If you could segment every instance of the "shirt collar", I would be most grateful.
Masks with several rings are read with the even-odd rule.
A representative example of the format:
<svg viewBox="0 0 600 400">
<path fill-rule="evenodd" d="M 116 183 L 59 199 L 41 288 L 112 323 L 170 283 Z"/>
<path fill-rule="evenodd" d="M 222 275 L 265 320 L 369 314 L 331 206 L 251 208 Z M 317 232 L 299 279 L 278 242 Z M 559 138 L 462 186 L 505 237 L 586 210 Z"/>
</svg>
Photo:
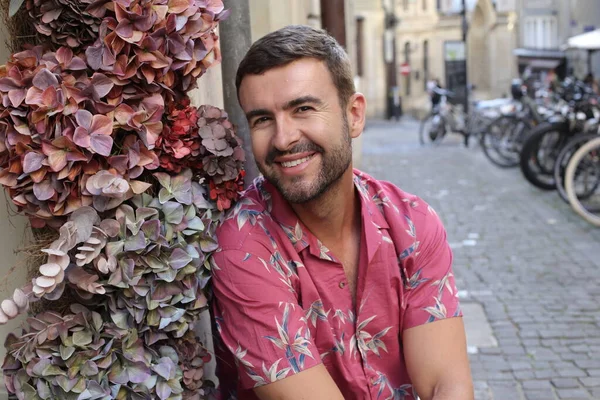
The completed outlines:
<svg viewBox="0 0 600 400">
<path fill-rule="evenodd" d="M 270 182 L 261 177 L 255 181 L 255 185 L 274 221 L 279 224 L 298 253 L 309 247 L 312 255 L 323 259 L 333 261 L 333 256 L 330 252 L 308 229 L 299 219 L 290 205 Z M 354 170 L 354 185 L 358 193 L 361 204 L 361 214 L 363 230 L 367 243 L 365 243 L 369 262 L 384 238 L 381 229 L 388 229 L 389 226 L 383 214 L 382 208 L 386 200 L 381 198 L 381 194 L 375 192 L 367 178 L 358 170 Z"/>
</svg>

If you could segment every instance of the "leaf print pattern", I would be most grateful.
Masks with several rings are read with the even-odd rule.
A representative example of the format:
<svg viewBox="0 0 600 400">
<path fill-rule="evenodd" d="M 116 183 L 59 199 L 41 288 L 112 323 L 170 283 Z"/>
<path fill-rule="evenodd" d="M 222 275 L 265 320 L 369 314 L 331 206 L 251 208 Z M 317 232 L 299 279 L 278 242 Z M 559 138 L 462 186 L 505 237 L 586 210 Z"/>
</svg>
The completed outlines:
<svg viewBox="0 0 600 400">
<path fill-rule="evenodd" d="M 369 192 L 369 186 L 367 180 L 357 176 L 354 177 L 354 182 L 355 186 L 358 190 L 362 197 L 368 200 L 371 196 Z"/>
<path fill-rule="evenodd" d="M 296 276 L 295 271 L 284 261 L 282 255 L 276 250 L 272 255 L 269 263 L 272 268 L 279 273 L 281 277 L 280 280 L 282 282 L 287 286 L 290 292 L 295 293 L 295 290 L 292 282 L 291 277 Z M 282 268 L 285 267 L 286 271 Z"/>
<path fill-rule="evenodd" d="M 307 241 L 303 239 L 304 235 L 303 230 L 302 230 L 299 222 L 297 222 L 295 227 L 291 227 L 284 224 L 280 224 L 281 227 L 286 234 L 288 238 L 293 245 L 299 244 L 300 246 L 304 247 L 308 245 Z"/>
<path fill-rule="evenodd" d="M 380 211 L 383 211 L 383 207 L 391 207 L 396 213 L 400 213 L 398 208 L 390 199 L 384 192 L 383 190 L 379 190 L 372 198 L 372 202 L 378 207 Z"/>
<path fill-rule="evenodd" d="M 269 213 L 272 211 L 272 197 L 271 193 L 267 190 L 266 189 L 264 184 L 264 180 L 263 180 L 258 184 L 256 186 L 257 188 L 261 199 L 266 209 Z"/>
<path fill-rule="evenodd" d="M 334 318 L 338 318 L 338 327 L 341 327 L 346 321 L 346 316 L 342 310 L 338 309 L 336 309 L 334 314 Z"/>
<path fill-rule="evenodd" d="M 248 361 L 243 358 L 245 358 L 247 354 L 247 350 L 243 350 L 238 342 L 238 347 L 234 350 L 230 348 L 236 359 L 236 361 L 243 365 L 247 368 L 250 369 L 254 368 L 254 367 L 251 362 Z"/>
<path fill-rule="evenodd" d="M 389 326 L 373 336 L 366 329 L 367 325 L 376 318 L 375 314 L 362 322 L 357 326 L 355 335 L 353 335 L 350 341 L 350 353 L 356 358 L 359 352 L 364 362 L 367 362 L 367 355 L 369 351 L 372 352 L 380 357 L 379 348 L 387 352 L 387 347 L 381 338 L 386 335 L 388 331 L 393 327 Z"/>
<path fill-rule="evenodd" d="M 281 325 L 275 316 L 275 321 L 279 337 L 267 336 L 266 337 L 279 348 L 285 351 L 286 358 L 290 365 L 291 369 L 294 373 L 300 372 L 304 367 L 304 361 L 306 356 L 313 358 L 312 354 L 308 347 L 310 342 L 306 336 L 302 334 L 303 328 L 299 328 L 295 335 L 291 337 L 288 331 L 289 321 L 289 305 L 286 304 L 284 310 Z"/>
<path fill-rule="evenodd" d="M 274 250 L 279 248 L 277 242 L 273 236 L 270 231 L 263 222 L 264 221 L 258 221 L 258 225 L 261 227 L 265 234 L 269 239 L 272 247 Z"/>
<path fill-rule="evenodd" d="M 413 386 L 410 384 L 404 384 L 397 388 L 392 389 L 392 395 L 391 399 L 394 400 L 405 400 L 407 397 L 412 395 L 412 398 L 417 399 L 418 397 L 415 391 Z"/>
<path fill-rule="evenodd" d="M 334 342 L 335 344 L 333 348 L 333 351 L 339 353 L 340 355 L 344 355 L 346 350 L 344 343 L 345 332 L 344 334 L 344 331 L 341 335 L 340 339 L 338 341 L 337 337 L 334 338 Z"/>
<path fill-rule="evenodd" d="M 445 305 L 441 301 L 438 297 L 434 297 L 435 302 L 435 306 L 426 307 L 423 309 L 431 315 L 427 321 L 428 323 L 433 322 L 437 319 L 443 319 L 447 318 L 447 313 Z"/>
<path fill-rule="evenodd" d="M 324 260 L 331 261 L 335 261 L 335 259 L 330 254 L 330 250 L 325 246 L 324 246 L 320 240 L 317 240 L 317 244 L 319 247 L 320 253 L 319 257 Z"/>
<path fill-rule="evenodd" d="M 273 383 L 286 377 L 291 370 L 291 368 L 284 368 L 278 371 L 278 365 L 282 359 L 278 359 L 271 367 L 267 368 L 263 362 L 262 366 L 263 376 L 253 373 L 249 372 L 249 376 L 256 382 L 255 387 L 263 386 L 269 383 Z M 262 377 L 265 375 L 266 379 Z"/>
<path fill-rule="evenodd" d="M 399 261 L 403 261 L 404 260 L 413 254 L 418 247 L 420 243 L 420 242 L 417 241 L 410 246 L 404 250 L 402 252 L 399 256 Z"/>
<path fill-rule="evenodd" d="M 324 310 L 322 301 L 319 299 L 312 303 L 310 307 L 306 313 L 305 321 L 310 321 L 315 328 L 318 320 L 327 321 L 329 312 Z"/>
<path fill-rule="evenodd" d="M 411 237 L 416 238 L 416 230 L 414 225 L 411 219 L 408 215 L 405 215 L 405 219 L 408 225 L 409 229 L 405 231 L 411 236 Z"/>
<path fill-rule="evenodd" d="M 413 290 L 417 288 L 423 283 L 429 281 L 429 278 L 421 278 L 422 269 L 419 269 L 408 279 L 404 287 L 408 290 Z"/>
<path fill-rule="evenodd" d="M 450 278 L 453 276 L 452 272 L 449 272 L 440 279 L 433 282 L 431 286 L 438 286 L 438 296 L 441 297 L 443 293 L 444 288 L 446 288 L 450 294 L 450 295 L 454 295 L 454 292 L 453 285 Z"/>
</svg>

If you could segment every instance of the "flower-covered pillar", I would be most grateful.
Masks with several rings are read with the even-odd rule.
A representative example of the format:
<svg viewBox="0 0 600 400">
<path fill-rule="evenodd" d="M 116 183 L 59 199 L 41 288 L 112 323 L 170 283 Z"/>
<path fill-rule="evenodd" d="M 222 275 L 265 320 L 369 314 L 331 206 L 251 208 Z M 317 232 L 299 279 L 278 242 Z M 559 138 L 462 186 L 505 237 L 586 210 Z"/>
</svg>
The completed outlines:
<svg viewBox="0 0 600 400">
<path fill-rule="evenodd" d="M 206 398 L 213 384 L 205 379 L 203 367 L 211 356 L 194 333 L 201 313 L 207 308 L 206 286 L 210 275 L 211 253 L 217 248 L 215 230 L 227 209 L 231 207 L 243 182 L 244 151 L 225 112 L 213 106 L 193 106 L 187 93 L 203 81 L 196 80 L 221 59 L 216 25 L 228 15 L 220 0 L 26 0 L 10 4 L 21 11 L 22 20 L 35 28 L 42 43 L 17 51 L 0 71 L 0 181 L 17 210 L 28 217 L 34 228 L 44 229 L 50 239 L 36 242 L 42 255 L 30 283 L 15 290 L 11 297 L 0 302 L 0 324 L 26 312 L 30 315 L 22 329 L 6 338 L 8 354 L 3 366 L 8 391 L 19 398 Z"/>
</svg>

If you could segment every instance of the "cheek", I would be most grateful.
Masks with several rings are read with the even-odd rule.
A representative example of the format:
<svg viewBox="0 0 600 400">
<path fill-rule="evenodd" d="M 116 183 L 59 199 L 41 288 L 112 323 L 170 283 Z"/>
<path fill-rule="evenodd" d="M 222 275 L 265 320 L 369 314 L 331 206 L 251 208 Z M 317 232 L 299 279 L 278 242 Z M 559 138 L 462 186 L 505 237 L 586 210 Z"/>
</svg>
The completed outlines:
<svg viewBox="0 0 600 400">
<path fill-rule="evenodd" d="M 259 133 L 252 133 L 251 138 L 252 150 L 256 161 L 260 162 L 264 161 L 269 150 L 269 140 L 267 135 L 262 135 Z"/>
</svg>

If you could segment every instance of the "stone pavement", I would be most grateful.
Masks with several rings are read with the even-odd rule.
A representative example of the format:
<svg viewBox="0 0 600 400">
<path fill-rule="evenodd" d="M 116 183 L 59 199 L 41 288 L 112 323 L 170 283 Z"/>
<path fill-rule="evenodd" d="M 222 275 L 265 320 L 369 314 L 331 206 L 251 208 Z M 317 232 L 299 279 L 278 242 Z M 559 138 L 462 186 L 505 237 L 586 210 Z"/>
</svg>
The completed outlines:
<svg viewBox="0 0 600 400">
<path fill-rule="evenodd" d="M 418 121 L 408 119 L 399 122 L 370 121 L 364 134 L 361 169 L 380 179 L 388 180 L 407 191 L 418 195 L 433 206 L 444 221 L 455 256 L 455 273 L 462 300 L 468 310 L 480 303 L 494 334 L 485 347 L 474 347 L 469 336 L 471 365 L 476 389 L 476 400 L 559 400 L 600 399 L 600 230 L 587 225 L 555 193 L 538 191 L 524 180 L 518 170 L 504 170 L 494 167 L 473 143 L 468 150 L 461 146 L 461 137 L 449 137 L 437 148 L 425 148 L 418 146 Z M 482 328 L 486 325 L 485 320 L 477 322 Z"/>
</svg>

